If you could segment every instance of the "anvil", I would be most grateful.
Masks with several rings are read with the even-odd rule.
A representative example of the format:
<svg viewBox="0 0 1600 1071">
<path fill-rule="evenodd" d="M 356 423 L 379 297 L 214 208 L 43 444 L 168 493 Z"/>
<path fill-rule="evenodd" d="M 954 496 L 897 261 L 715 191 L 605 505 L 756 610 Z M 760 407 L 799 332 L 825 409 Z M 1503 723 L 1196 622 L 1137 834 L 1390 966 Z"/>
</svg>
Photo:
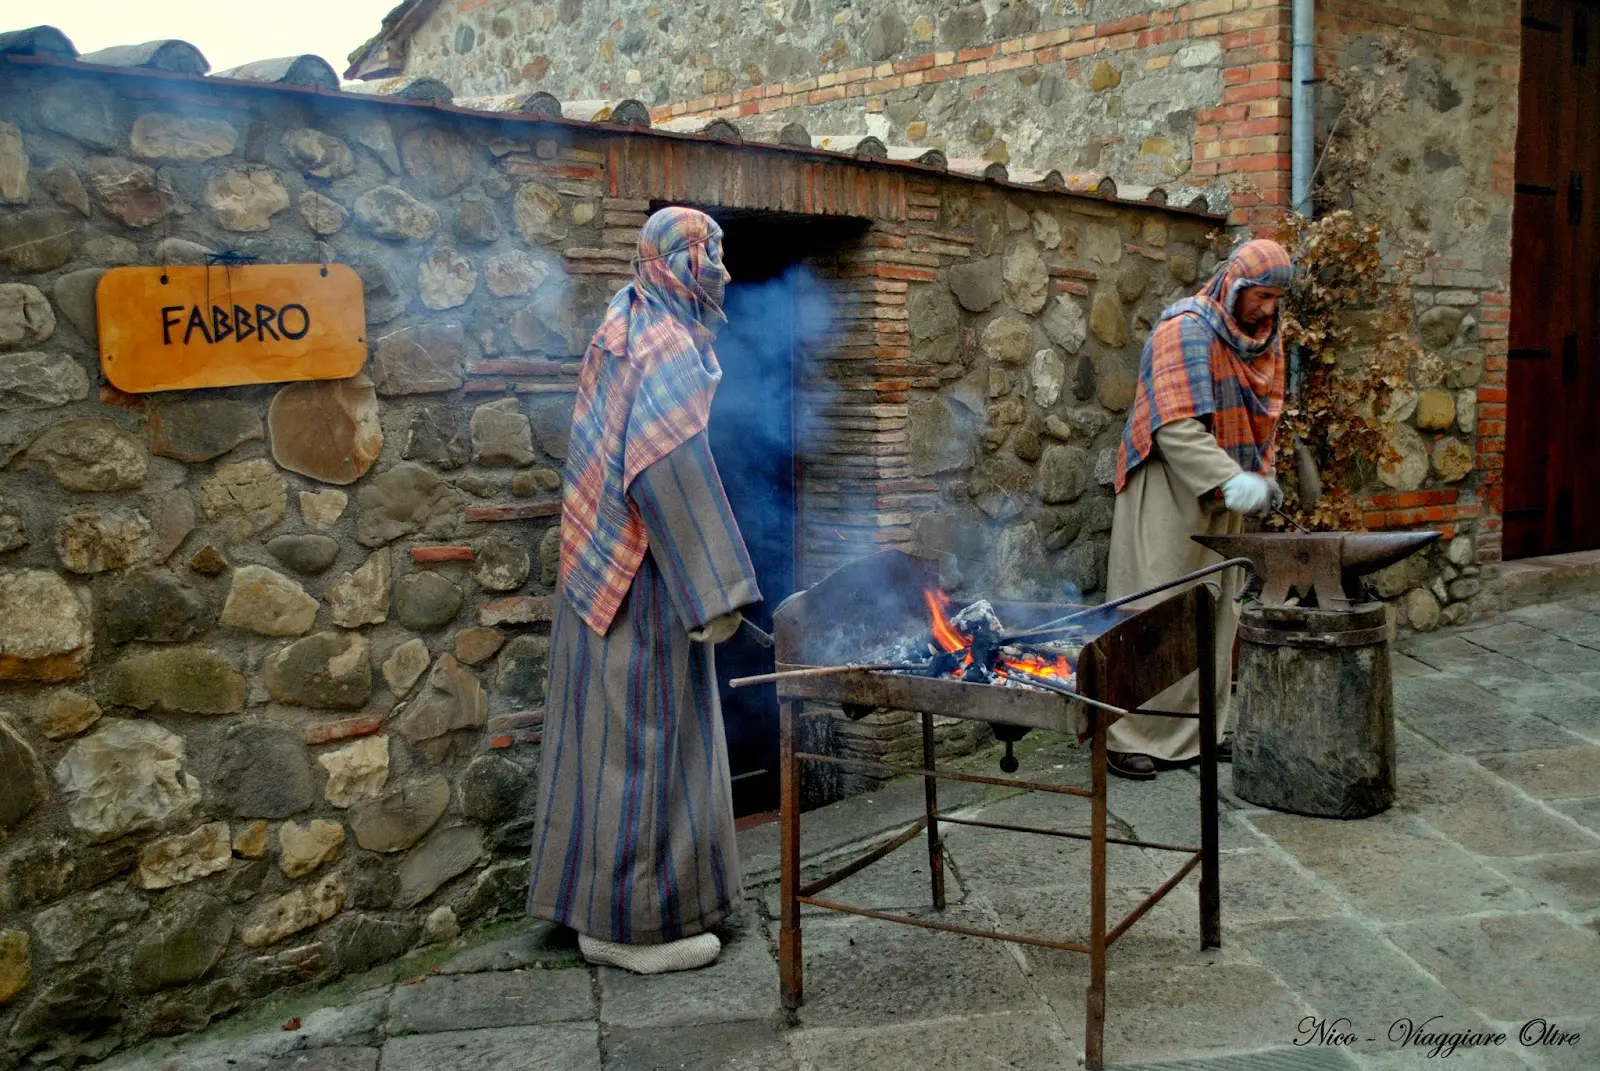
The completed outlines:
<svg viewBox="0 0 1600 1071">
<path fill-rule="evenodd" d="M 1265 604 L 1284 604 L 1294 590 L 1304 602 L 1315 592 L 1317 606 L 1328 609 L 1348 609 L 1362 598 L 1349 594 L 1354 581 L 1362 575 L 1400 561 L 1441 537 L 1438 531 L 1390 533 L 1255 533 L 1231 535 L 1196 535 L 1191 538 L 1226 558 L 1245 557 L 1252 561 L 1262 586 L 1260 597 Z"/>
</svg>

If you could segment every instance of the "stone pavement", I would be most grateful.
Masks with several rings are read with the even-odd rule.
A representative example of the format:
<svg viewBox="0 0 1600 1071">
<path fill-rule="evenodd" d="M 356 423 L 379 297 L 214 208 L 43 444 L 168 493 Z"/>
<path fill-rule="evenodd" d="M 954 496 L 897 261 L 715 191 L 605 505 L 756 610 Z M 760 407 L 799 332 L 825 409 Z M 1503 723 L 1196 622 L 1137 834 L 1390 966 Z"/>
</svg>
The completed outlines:
<svg viewBox="0 0 1600 1071">
<path fill-rule="evenodd" d="M 1406 1069 L 1435 1065 L 1419 1035 L 1501 1032 L 1504 1044 L 1456 1049 L 1445 1066 L 1475 1071 L 1600 1069 L 1600 595 L 1528 607 L 1464 629 L 1405 639 L 1395 655 L 1401 794 L 1390 813 L 1350 823 L 1262 811 L 1230 797 L 1223 818 L 1223 948 L 1200 952 L 1193 877 L 1112 949 L 1106 1053 L 1113 1067 L 1145 1070 Z M 1082 1052 L 1085 958 L 818 912 L 805 925 L 807 1005 L 790 1021 L 779 1011 L 774 954 L 776 827 L 751 829 L 741 841 L 752 896 L 712 968 L 650 979 L 579 964 L 570 940 L 537 923 L 509 923 L 373 980 L 262 1007 L 196 1036 L 159 1043 L 106 1064 L 122 1071 L 482 1071 L 530 1068 L 912 1069 L 1075 1068 Z M 957 826 L 948 830 L 950 918 L 979 926 L 1081 936 L 1086 920 L 1084 844 Z M 921 784 L 904 781 L 806 816 L 806 847 L 814 865 L 919 813 Z M 1194 836 L 1198 779 L 1178 771 L 1143 785 L 1112 781 L 1111 809 L 1120 828 L 1148 841 L 1186 842 Z M 835 888 L 832 896 L 861 906 L 927 911 L 926 854 L 920 840 Z M 1082 801 L 946 786 L 947 806 L 992 820 L 1082 826 Z M 1131 904 L 1164 877 L 1155 852 L 1112 847 L 1113 907 Z M 1085 750 L 1033 734 L 1022 749 L 1025 775 L 1082 782 Z M 1521 1045 L 1526 1023 L 1534 1035 L 1578 1034 L 1577 1044 Z M 1295 1045 L 1318 1019 L 1328 1024 L 1317 1045 Z M 972 763 L 992 770 L 992 751 Z M 1404 1020 L 1420 1026 L 1407 1044 Z"/>
</svg>

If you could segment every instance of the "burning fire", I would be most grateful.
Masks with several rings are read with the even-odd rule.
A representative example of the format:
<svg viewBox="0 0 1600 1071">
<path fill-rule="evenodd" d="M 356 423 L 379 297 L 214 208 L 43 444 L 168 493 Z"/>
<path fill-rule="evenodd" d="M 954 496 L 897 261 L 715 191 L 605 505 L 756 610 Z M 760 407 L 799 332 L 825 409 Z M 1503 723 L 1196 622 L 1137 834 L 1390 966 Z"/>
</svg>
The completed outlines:
<svg viewBox="0 0 1600 1071">
<path fill-rule="evenodd" d="M 945 652 L 952 654 L 962 653 L 962 660 L 948 675 L 960 677 L 972 662 L 972 638 L 961 631 L 950 619 L 947 612 L 952 603 L 951 598 L 941 590 L 929 589 L 923 593 L 928 607 L 934 639 Z M 1059 655 L 1051 662 L 1033 653 L 1011 658 L 1002 653 L 995 670 L 995 678 L 1006 679 L 1008 669 L 1024 681 L 1030 677 L 1053 679 L 1063 683 L 1071 683 L 1074 667 L 1064 655 Z"/>
</svg>

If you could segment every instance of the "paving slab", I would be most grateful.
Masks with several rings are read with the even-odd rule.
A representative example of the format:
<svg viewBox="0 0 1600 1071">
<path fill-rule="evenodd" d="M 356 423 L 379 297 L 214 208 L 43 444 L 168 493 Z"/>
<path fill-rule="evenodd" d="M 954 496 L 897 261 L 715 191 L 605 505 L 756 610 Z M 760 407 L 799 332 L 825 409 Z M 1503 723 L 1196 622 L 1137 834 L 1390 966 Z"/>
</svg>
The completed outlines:
<svg viewBox="0 0 1600 1071">
<path fill-rule="evenodd" d="M 799 1022 L 805 1027 L 852 1027 L 875 1026 L 960 1015 L 1039 1009 L 1039 1004 L 1015 960 L 999 942 L 875 920 L 837 915 L 806 924 L 802 934 L 805 1003 L 798 1011 Z M 936 915 L 943 920 L 975 928 L 990 929 L 991 919 L 968 904 Z M 775 980 L 768 998 L 776 1002 Z"/>
<path fill-rule="evenodd" d="M 1360 1057 L 1364 1071 L 1409 1071 L 1421 1067 L 1441 1066 L 1453 1071 L 1528 1071 L 1530 1065 L 1518 1053 L 1514 1042 L 1508 1039 L 1508 1044 L 1502 1047 L 1456 1048 L 1448 1058 L 1429 1058 L 1424 1050 L 1402 1048 L 1382 1053 L 1364 1054 Z"/>
<path fill-rule="evenodd" d="M 1495 867 L 1515 883 L 1529 892 L 1538 906 L 1574 914 L 1584 914 L 1600 910 L 1600 850 L 1543 856 L 1525 859 L 1497 861 Z M 1595 1002 L 1600 1009 L 1600 992 Z"/>
<path fill-rule="evenodd" d="M 1552 801 L 1551 807 L 1567 815 L 1580 824 L 1600 834 L 1600 796 L 1584 799 Z"/>
<path fill-rule="evenodd" d="M 1586 691 L 1582 686 L 1555 678 L 1550 671 L 1526 664 L 1473 642 L 1467 633 L 1415 637 L 1402 642 L 1399 646 L 1402 652 L 1446 675 L 1472 682 L 1493 693 L 1507 698 L 1518 699 L 1563 695 L 1582 694 Z M 1395 680 L 1397 694 L 1409 678 Z M 1581 667 L 1573 666 L 1566 671 L 1575 672 Z"/>
<path fill-rule="evenodd" d="M 1482 856 L 1515 857 L 1561 852 L 1600 849 L 1600 842 L 1590 833 L 1471 762 L 1459 760 L 1400 771 L 1397 811 L 1416 815 L 1447 838 Z"/>
<path fill-rule="evenodd" d="M 1532 713 L 1516 700 L 1495 694 L 1464 677 L 1442 676 L 1394 681 L 1396 717 L 1407 726 L 1449 751 L 1465 755 L 1580 745 L 1584 741 L 1551 722 Z"/>
<path fill-rule="evenodd" d="M 1344 913 L 1343 908 L 1320 884 L 1307 876 L 1277 849 L 1265 848 L 1223 852 L 1220 857 L 1221 909 L 1224 929 L 1280 919 L 1338 917 Z M 1184 885 L 1198 888 L 1198 874 L 1191 874 Z"/>
<path fill-rule="evenodd" d="M 1278 1047 L 1250 1053 L 1240 1053 L 1157 1062 L 1116 1065 L 1116 1071 L 1359 1071 L 1360 1066 L 1355 1058 L 1338 1049 L 1311 1049 L 1296 1047 Z"/>
<path fill-rule="evenodd" d="M 1526 706 L 1533 713 L 1563 727 L 1590 742 L 1600 742 L 1600 694 L 1576 696 L 1558 697 L 1528 702 Z M 1590 687 L 1600 687 L 1600 675 L 1586 676 L 1580 675 L 1578 680 Z"/>
<path fill-rule="evenodd" d="M 612 1029 L 605 1036 L 603 1065 L 606 1071 L 799 1071 L 784 1032 L 774 1021 L 748 1021 L 663 1029 Z"/>
<path fill-rule="evenodd" d="M 1530 751 L 1484 756 L 1479 760 L 1485 767 L 1501 777 L 1518 785 L 1531 795 L 1541 799 L 1567 799 L 1600 796 L 1600 746 Z"/>
<path fill-rule="evenodd" d="M 1467 637 L 1469 642 L 1530 666 L 1555 674 L 1586 672 L 1600 672 L 1600 651 L 1571 642 L 1559 634 L 1537 628 L 1521 621 L 1504 621 L 1473 630 Z"/>
<path fill-rule="evenodd" d="M 1255 959 L 1294 988 L 1316 1016 L 1332 1024 L 1344 1019 L 1357 1040 L 1349 1049 L 1357 1053 L 1385 1053 L 1395 1048 L 1385 1035 L 1397 1018 L 1438 1015 L 1462 1028 L 1479 1028 L 1487 1025 L 1474 1010 L 1361 920 L 1354 919 L 1325 919 L 1267 923 L 1242 930 L 1238 939 Z M 1304 1035 L 1296 1033 L 1288 1041 Z"/>
<path fill-rule="evenodd" d="M 384 1044 L 379 1071 L 528 1071 L 535 1068 L 568 1071 L 600 1071 L 599 1028 L 591 1023 L 514 1027 L 486 1030 L 469 1030 L 395 1038 Z"/>
<path fill-rule="evenodd" d="M 1088 841 L 963 826 L 952 826 L 942 833 L 944 847 L 963 885 L 975 894 L 994 889 L 1021 888 L 1087 887 L 1090 861 Z M 1018 810 L 1007 808 L 983 812 L 985 820 L 1010 821 L 1019 816 Z"/>
<path fill-rule="evenodd" d="M 933 905 L 926 836 L 924 832 L 914 840 L 819 894 L 831 900 L 870 909 L 893 911 L 930 909 Z M 762 887 L 759 894 L 768 917 L 778 918 L 781 906 L 780 887 L 775 881 Z M 966 894 L 952 867 L 945 865 L 945 886 L 946 904 L 962 903 Z M 827 864 L 802 867 L 801 884 L 819 879 L 848 860 L 841 858 Z M 827 915 L 826 909 L 801 905 L 806 917 Z"/>
<path fill-rule="evenodd" d="M 501 970 L 511 970 L 536 966 L 551 967 L 571 966 L 582 962 L 576 943 L 576 933 L 569 928 L 545 921 L 531 919 L 511 924 L 498 936 L 472 948 L 467 949 L 440 965 L 441 974 L 459 974 Z"/>
<path fill-rule="evenodd" d="M 265 1064 L 263 1071 L 377 1071 L 380 1054 L 380 1049 L 365 1047 L 345 1047 L 341 1046 L 312 1050 L 276 1058 Z"/>
<path fill-rule="evenodd" d="M 1163 1060 L 1209 1052 L 1241 1052 L 1259 1049 L 1264 1043 L 1292 1041 L 1296 1024 L 1310 1011 L 1275 973 L 1255 963 L 1226 961 L 1204 966 L 1145 964 L 1108 972 L 1105 1049 L 1115 1063 Z M 1060 1016 L 1083 1015 L 1083 986 L 1042 974 L 1039 983 Z"/>
<path fill-rule="evenodd" d="M 1450 753 L 1436 743 L 1404 724 L 1396 722 L 1396 766 L 1398 771 L 1403 772 L 1410 768 L 1422 765 L 1429 765 L 1450 759 Z"/>
<path fill-rule="evenodd" d="M 1249 819 L 1256 827 L 1297 858 L 1300 864 L 1339 891 L 1343 898 L 1378 919 L 1391 921 L 1532 907 L 1532 899 L 1456 845 L 1427 831 L 1415 818 L 1392 812 L 1362 820 L 1338 821 L 1277 814 Z"/>
<path fill-rule="evenodd" d="M 1198 845 L 1200 835 L 1199 812 L 1199 777 L 1193 769 L 1161 771 L 1154 781 L 1132 781 L 1111 777 L 1108 782 L 1108 808 L 1111 814 L 1132 828 L 1138 840 L 1178 845 Z M 1225 764 L 1219 768 L 1219 787 L 1228 786 L 1219 804 L 1219 843 L 1224 848 L 1250 847 L 1254 843 L 1247 831 L 1236 823 L 1233 812 L 1241 805 L 1231 793 L 1231 766 Z M 1243 802 L 1244 807 L 1253 809 L 1256 805 Z"/>
<path fill-rule="evenodd" d="M 1082 1049 L 1082 1033 L 1070 1034 L 1050 1012 L 1018 1012 L 984 1015 L 965 1015 L 877 1027 L 799 1029 L 790 1035 L 790 1045 L 807 1066 L 821 1070 L 870 1068 L 874 1071 L 967 1071 L 974 1068 L 1004 1068 L 1016 1071 L 1070 1071 L 1080 1066 L 1077 1055 Z M 1108 1054 L 1113 1065 L 1120 1066 L 1120 1056 L 1113 1050 Z"/>
<path fill-rule="evenodd" d="M 925 812 L 924 790 L 921 778 L 901 777 L 888 782 L 883 789 L 847 799 L 802 815 L 802 859 L 816 859 L 852 845 L 872 840 L 880 834 L 905 827 Z M 778 822 L 770 822 L 744 830 L 737 836 L 741 866 L 748 887 L 777 877 L 780 860 L 780 830 Z M 950 810 L 977 802 L 986 796 L 984 786 L 961 782 L 943 782 L 940 787 L 940 806 Z"/>
<path fill-rule="evenodd" d="M 1388 928 L 1386 935 L 1461 999 L 1496 1020 L 1520 1020 L 1537 1016 L 1552 1017 L 1594 1014 L 1596 1006 L 1596 980 L 1600 978 L 1600 936 L 1593 928 L 1573 926 L 1551 914 L 1543 913 L 1432 920 Z"/>
<path fill-rule="evenodd" d="M 1562 638 L 1569 642 L 1600 650 L 1600 614 L 1583 609 L 1572 603 L 1540 603 L 1511 610 L 1506 616 Z"/>
<path fill-rule="evenodd" d="M 586 968 L 550 969 L 528 969 L 477 974 L 431 975 L 411 985 L 397 986 L 391 1000 L 388 1031 L 396 1035 L 555 1023 L 593 1018 L 595 1012 L 592 977 Z"/>
<path fill-rule="evenodd" d="M 1421 677 L 1430 676 L 1437 672 L 1434 668 L 1423 663 L 1397 650 L 1391 650 L 1391 675 L 1396 678 L 1405 677 Z"/>
<path fill-rule="evenodd" d="M 1228 962 L 1249 961 L 1249 956 L 1230 938 L 1225 926 L 1221 948 L 1201 949 L 1198 900 L 1194 889 L 1187 884 L 1178 886 L 1140 918 L 1108 951 L 1107 969 L 1110 973 L 1151 966 L 1181 966 L 1206 967 Z M 1017 890 L 993 896 L 991 905 L 998 925 L 1004 930 L 1058 938 L 1071 943 L 1086 943 L 1090 931 L 1089 910 L 1086 898 L 1057 896 L 1043 890 Z M 1057 1004 L 1057 1010 L 1067 1022 L 1082 1021 L 1082 995 L 1088 982 L 1089 960 L 1087 954 L 1034 947 L 1019 947 L 1018 951 L 1034 978 L 1050 980 L 1054 990 L 1079 994 L 1079 1009 L 1074 1013 Z M 1114 924 L 1127 916 L 1152 889 L 1148 888 L 1121 888 L 1108 890 L 1108 919 Z"/>
<path fill-rule="evenodd" d="M 726 942 L 716 962 L 698 970 L 648 976 L 608 967 L 599 968 L 601 1021 L 607 1026 L 637 1029 L 674 1027 L 776 1018 L 778 1011 L 778 979 L 776 961 L 759 930 L 749 929 Z"/>
</svg>

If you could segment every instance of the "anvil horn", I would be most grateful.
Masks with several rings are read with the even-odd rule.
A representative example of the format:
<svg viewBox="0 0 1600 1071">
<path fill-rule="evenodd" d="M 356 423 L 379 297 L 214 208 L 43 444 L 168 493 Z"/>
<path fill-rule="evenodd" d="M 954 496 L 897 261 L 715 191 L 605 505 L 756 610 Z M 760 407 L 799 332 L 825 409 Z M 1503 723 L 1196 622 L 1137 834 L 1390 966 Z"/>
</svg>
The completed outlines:
<svg viewBox="0 0 1600 1071">
<path fill-rule="evenodd" d="M 1291 590 L 1298 590 L 1303 600 L 1315 589 L 1318 606 L 1333 609 L 1348 608 L 1355 600 L 1347 591 L 1344 582 L 1402 560 L 1441 537 L 1437 531 L 1389 533 L 1259 533 L 1228 535 L 1198 535 L 1191 538 L 1226 558 L 1243 557 L 1252 560 L 1262 584 L 1261 599 L 1268 603 L 1285 603 Z"/>
<path fill-rule="evenodd" d="M 1342 541 L 1342 569 L 1347 573 L 1359 576 L 1396 563 L 1438 540 L 1442 534 L 1437 531 L 1387 533 L 1353 533 L 1344 535 Z"/>
</svg>

